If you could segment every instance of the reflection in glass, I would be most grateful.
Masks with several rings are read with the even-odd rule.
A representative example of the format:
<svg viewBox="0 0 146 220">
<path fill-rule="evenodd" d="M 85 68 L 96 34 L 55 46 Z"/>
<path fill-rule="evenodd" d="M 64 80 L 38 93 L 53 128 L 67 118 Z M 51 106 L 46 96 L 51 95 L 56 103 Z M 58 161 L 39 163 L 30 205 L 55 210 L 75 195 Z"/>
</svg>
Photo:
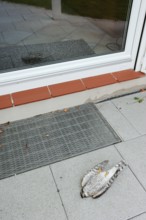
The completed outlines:
<svg viewBox="0 0 146 220">
<path fill-rule="evenodd" d="M 72 60 L 90 57 L 119 52 L 124 50 L 125 45 L 132 0 L 87 0 L 36 0 L 0 0 L 0 73 L 43 65 L 45 65 Z"/>
</svg>

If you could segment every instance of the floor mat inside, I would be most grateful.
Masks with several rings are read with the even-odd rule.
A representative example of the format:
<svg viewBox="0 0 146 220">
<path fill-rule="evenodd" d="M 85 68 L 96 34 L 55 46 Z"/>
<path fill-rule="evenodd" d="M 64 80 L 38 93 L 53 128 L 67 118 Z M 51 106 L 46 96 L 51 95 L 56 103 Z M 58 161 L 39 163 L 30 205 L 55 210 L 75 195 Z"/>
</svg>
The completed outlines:
<svg viewBox="0 0 146 220">
<path fill-rule="evenodd" d="M 4 70 L 8 71 L 21 69 L 35 67 L 45 65 L 53 64 L 57 62 L 62 62 L 89 57 L 97 55 L 95 53 L 83 39 L 79 39 L 81 40 L 71 40 L 56 42 L 49 43 L 35 44 L 20 46 L 16 46 L 4 47 L 0 48 L 0 72 L 1 74 Z"/>
</svg>

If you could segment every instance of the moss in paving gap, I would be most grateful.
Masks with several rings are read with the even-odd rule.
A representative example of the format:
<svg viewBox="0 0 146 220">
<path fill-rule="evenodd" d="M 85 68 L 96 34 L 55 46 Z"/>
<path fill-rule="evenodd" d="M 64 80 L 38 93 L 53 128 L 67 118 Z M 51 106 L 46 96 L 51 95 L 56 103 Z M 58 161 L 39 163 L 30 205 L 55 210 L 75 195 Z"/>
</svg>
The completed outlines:
<svg viewBox="0 0 146 220">
<path fill-rule="evenodd" d="M 132 2 L 132 0 L 62 0 L 62 11 L 68 14 L 84 16 L 88 17 L 105 19 L 122 20 L 126 20 L 129 2 Z M 10 2 L 11 2 L 27 4 L 36 6 L 43 7 L 49 9 L 51 9 L 51 0 L 6 0 Z"/>
</svg>

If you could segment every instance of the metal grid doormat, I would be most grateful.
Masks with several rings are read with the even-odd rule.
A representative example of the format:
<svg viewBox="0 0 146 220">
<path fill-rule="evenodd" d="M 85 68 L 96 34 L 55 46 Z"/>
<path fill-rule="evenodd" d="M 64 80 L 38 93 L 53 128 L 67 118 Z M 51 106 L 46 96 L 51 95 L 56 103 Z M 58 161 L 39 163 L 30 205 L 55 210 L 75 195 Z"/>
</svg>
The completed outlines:
<svg viewBox="0 0 146 220">
<path fill-rule="evenodd" d="M 121 141 L 120 139 L 111 127 L 103 117 L 94 104 L 90 103 L 71 108 L 41 115 L 26 119 L 1 125 L 0 126 L 0 179 L 4 178 L 30 170 L 75 156 L 95 150 Z"/>
</svg>

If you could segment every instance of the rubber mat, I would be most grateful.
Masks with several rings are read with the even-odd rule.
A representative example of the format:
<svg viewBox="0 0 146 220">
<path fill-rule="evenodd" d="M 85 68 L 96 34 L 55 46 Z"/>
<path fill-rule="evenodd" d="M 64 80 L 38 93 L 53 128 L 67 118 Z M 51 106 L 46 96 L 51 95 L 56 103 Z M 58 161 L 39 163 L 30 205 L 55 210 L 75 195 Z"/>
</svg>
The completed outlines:
<svg viewBox="0 0 146 220">
<path fill-rule="evenodd" d="M 16 46 L 6 47 L 0 48 L 0 72 L 2 72 L 5 70 L 9 71 L 9 70 L 13 69 L 14 70 L 28 68 L 44 65 L 47 65 L 52 64 L 58 62 L 63 62 L 67 61 L 72 60 L 94 56 L 96 55 L 95 53 L 83 39 L 79 39 L 81 40 L 72 40 L 64 41 L 49 43 L 36 44 L 21 46 Z"/>
<path fill-rule="evenodd" d="M 54 163 L 60 161 L 104 147 L 120 142 L 121 140 L 111 127 L 103 117 L 94 104 L 90 103 L 71 108 L 41 115 L 26 119 L 1 125 L 0 126 L 0 179 L 4 178 L 30 170 L 46 165 Z"/>
</svg>

